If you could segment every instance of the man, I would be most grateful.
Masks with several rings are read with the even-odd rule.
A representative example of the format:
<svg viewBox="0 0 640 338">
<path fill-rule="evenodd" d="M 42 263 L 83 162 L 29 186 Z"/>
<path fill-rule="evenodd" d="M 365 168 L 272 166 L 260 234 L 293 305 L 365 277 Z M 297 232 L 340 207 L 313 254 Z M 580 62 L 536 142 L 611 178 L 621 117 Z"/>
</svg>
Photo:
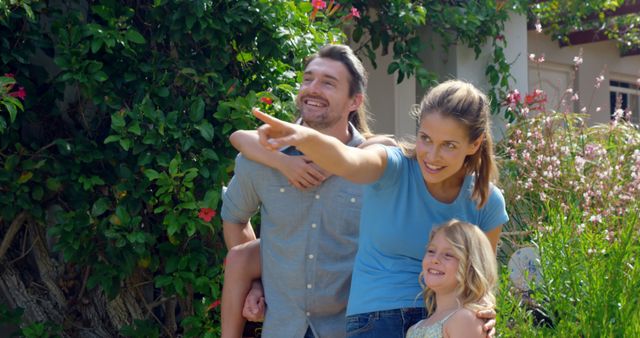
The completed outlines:
<svg viewBox="0 0 640 338">
<path fill-rule="evenodd" d="M 260 209 L 261 215 L 261 231 L 262 281 L 268 307 L 262 333 L 262 337 L 345 337 L 345 311 L 350 284 L 352 267 L 357 247 L 361 191 L 361 187 L 334 175 L 315 188 L 303 190 L 294 189 L 282 174 L 273 169 L 239 156 L 236 162 L 235 174 L 223 196 L 222 213 L 225 241 L 230 248 L 256 239 L 248 219 Z M 338 139 L 349 146 L 357 146 L 365 140 L 358 130 L 368 133 L 363 107 L 367 80 L 365 68 L 347 45 L 330 45 L 324 47 L 307 62 L 299 92 L 296 101 L 303 124 Z M 299 155 L 296 149 L 291 147 L 283 150 L 286 155 Z"/>
</svg>

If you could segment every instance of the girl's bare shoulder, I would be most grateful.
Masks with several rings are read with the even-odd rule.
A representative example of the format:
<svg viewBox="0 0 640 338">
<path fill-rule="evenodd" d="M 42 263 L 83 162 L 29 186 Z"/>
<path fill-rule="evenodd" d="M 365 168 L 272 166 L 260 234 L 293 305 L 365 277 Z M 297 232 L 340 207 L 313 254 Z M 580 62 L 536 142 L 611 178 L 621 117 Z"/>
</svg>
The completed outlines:
<svg viewBox="0 0 640 338">
<path fill-rule="evenodd" d="M 453 338 L 464 337 L 485 337 L 483 326 L 485 322 L 483 319 L 478 318 L 475 312 L 469 309 L 462 308 L 450 317 L 446 322 L 444 326 L 445 337 Z"/>
</svg>

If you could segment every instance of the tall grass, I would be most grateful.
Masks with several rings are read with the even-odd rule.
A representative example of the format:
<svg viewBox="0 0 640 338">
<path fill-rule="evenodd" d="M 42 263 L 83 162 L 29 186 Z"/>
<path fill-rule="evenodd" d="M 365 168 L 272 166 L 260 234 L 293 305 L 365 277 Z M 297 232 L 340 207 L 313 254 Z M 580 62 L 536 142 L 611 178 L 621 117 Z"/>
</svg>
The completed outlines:
<svg viewBox="0 0 640 338">
<path fill-rule="evenodd" d="M 503 269 L 498 301 L 498 334 L 504 337 L 640 337 L 640 268 L 636 257 L 640 257 L 640 134 L 637 127 L 624 121 L 617 114 L 611 123 L 587 127 L 583 115 L 539 111 L 536 116 L 523 118 L 509 128 L 507 137 L 499 146 L 499 151 L 504 157 L 502 180 L 511 220 L 506 226 L 501 259 L 505 263 L 511 252 L 522 246 L 536 246 L 540 255 L 539 266 L 542 278 L 531 285 L 530 300 L 509 283 L 507 269 Z M 546 324 L 540 324 L 541 312 L 548 318 Z"/>
</svg>

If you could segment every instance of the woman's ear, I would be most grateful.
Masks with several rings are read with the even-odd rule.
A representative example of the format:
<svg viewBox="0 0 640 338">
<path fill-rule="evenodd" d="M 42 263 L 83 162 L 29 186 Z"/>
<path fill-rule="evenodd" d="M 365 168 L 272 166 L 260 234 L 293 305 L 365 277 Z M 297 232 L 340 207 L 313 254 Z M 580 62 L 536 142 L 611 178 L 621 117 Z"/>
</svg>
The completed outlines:
<svg viewBox="0 0 640 338">
<path fill-rule="evenodd" d="M 484 135 L 481 135 L 474 141 L 470 144 L 470 147 L 468 152 L 467 155 L 474 155 L 478 150 L 484 141 Z"/>
</svg>

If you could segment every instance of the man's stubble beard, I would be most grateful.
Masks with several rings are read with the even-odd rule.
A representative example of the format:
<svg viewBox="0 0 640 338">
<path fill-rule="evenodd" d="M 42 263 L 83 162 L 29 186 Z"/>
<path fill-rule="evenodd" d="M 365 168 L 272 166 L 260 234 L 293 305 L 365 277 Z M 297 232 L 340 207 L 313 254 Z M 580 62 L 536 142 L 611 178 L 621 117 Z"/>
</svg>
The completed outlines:
<svg viewBox="0 0 640 338">
<path fill-rule="evenodd" d="M 298 100 L 297 106 L 300 116 L 302 120 L 305 125 L 316 130 L 323 130 L 328 129 L 336 125 L 340 120 L 339 116 L 333 117 L 330 112 L 329 107 L 325 112 L 320 115 L 316 115 L 316 117 L 321 117 L 318 119 L 305 119 L 305 113 L 302 108 L 302 103 Z"/>
</svg>

